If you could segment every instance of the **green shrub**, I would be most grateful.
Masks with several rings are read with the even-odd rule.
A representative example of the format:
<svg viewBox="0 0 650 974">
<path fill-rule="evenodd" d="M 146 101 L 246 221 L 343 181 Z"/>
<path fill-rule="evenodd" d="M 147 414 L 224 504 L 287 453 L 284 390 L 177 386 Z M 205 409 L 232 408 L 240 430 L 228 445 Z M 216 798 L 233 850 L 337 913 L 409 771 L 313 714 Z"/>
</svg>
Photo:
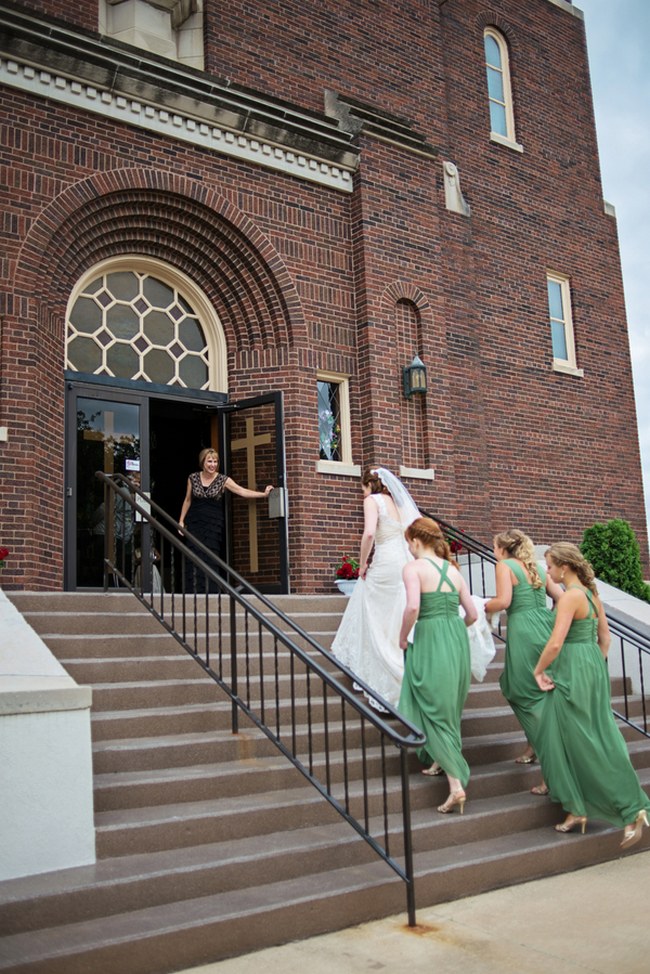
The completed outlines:
<svg viewBox="0 0 650 974">
<path fill-rule="evenodd" d="M 585 530 L 581 546 L 582 554 L 590 561 L 597 577 L 623 591 L 650 602 L 650 585 L 646 584 L 643 579 L 639 545 L 630 523 L 621 519 L 613 519 L 604 524 L 598 523 Z"/>
</svg>

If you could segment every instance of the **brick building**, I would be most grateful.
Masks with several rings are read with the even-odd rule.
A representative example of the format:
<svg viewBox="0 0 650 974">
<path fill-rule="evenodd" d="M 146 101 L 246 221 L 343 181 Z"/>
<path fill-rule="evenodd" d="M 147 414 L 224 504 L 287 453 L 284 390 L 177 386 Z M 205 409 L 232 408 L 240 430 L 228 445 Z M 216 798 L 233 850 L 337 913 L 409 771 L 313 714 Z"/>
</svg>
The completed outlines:
<svg viewBox="0 0 650 974">
<path fill-rule="evenodd" d="M 248 486 L 286 485 L 290 517 L 270 522 L 262 509 L 233 504 L 229 514 L 231 558 L 263 586 L 272 547 L 286 542 L 292 591 L 330 590 L 334 566 L 343 551 L 356 548 L 361 524 L 358 474 L 366 462 L 380 462 L 399 472 L 419 503 L 487 542 L 495 530 L 519 525 L 540 542 L 580 538 L 585 526 L 615 516 L 627 518 L 647 547 L 638 440 L 615 218 L 602 196 L 582 13 L 567 0 L 352 0 L 253 4 L 232 0 L 30 0 L 0 3 L 1 180 L 3 233 L 0 356 L 0 542 L 12 550 L 1 577 L 6 588 L 53 589 L 96 584 L 97 490 L 93 470 L 137 472 L 156 501 L 178 517 L 186 479 L 202 446 L 216 444 L 232 477 Z M 404 395 L 403 372 L 417 354 L 427 368 L 427 393 Z"/>
</svg>

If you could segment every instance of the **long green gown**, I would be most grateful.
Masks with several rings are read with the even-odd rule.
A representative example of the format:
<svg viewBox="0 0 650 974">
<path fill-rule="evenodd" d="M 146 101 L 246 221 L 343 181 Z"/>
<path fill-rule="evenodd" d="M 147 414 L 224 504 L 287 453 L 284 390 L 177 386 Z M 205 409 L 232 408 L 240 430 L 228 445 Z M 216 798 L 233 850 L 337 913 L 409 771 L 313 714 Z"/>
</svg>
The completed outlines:
<svg viewBox="0 0 650 974">
<path fill-rule="evenodd" d="M 618 827 L 632 823 L 641 809 L 650 810 L 650 801 L 642 789 L 630 759 L 625 741 L 617 725 L 611 709 L 609 671 L 597 642 L 597 613 L 591 592 L 578 585 L 573 585 L 585 593 L 590 605 L 589 617 L 572 622 L 561 651 L 553 662 L 551 671 L 555 689 L 545 692 L 537 743 L 544 775 L 552 800 L 559 802 L 569 814 L 604 820 Z"/>
<path fill-rule="evenodd" d="M 463 756 L 460 726 L 462 712 L 469 690 L 471 673 L 469 642 L 465 625 L 459 614 L 459 598 L 457 590 L 441 591 L 442 586 L 447 583 L 448 561 L 440 568 L 430 559 L 426 559 L 441 572 L 437 590 L 422 594 L 413 640 L 406 653 L 404 678 L 398 707 L 401 713 L 422 730 L 426 737 L 426 748 L 418 749 L 418 758 L 426 765 L 436 760 L 448 775 L 459 779 L 465 788 L 471 773 Z"/>
<path fill-rule="evenodd" d="M 536 739 L 542 701 L 545 694 L 539 687 L 533 675 L 539 657 L 551 634 L 555 617 L 546 604 L 545 571 L 540 569 L 542 585 L 536 589 L 532 586 L 520 564 L 514 559 L 505 559 L 504 563 L 510 568 L 519 583 L 512 586 L 512 600 L 507 610 L 507 627 L 504 669 L 500 678 L 502 693 L 512 708 L 532 748 L 537 752 Z"/>
</svg>

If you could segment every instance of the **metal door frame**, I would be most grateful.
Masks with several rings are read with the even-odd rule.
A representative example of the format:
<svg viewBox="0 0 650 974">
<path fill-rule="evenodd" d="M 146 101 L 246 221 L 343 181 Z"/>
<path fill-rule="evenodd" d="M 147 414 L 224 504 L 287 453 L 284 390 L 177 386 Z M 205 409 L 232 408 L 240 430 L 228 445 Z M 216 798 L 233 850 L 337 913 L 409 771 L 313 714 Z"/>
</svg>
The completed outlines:
<svg viewBox="0 0 650 974">
<path fill-rule="evenodd" d="M 116 379 L 106 376 L 93 376 L 67 371 L 65 375 L 66 386 L 65 417 L 64 590 L 73 592 L 77 587 L 77 500 L 76 495 L 77 473 L 77 398 L 92 398 L 132 404 L 140 407 L 141 471 L 141 490 L 150 491 L 150 427 L 149 400 L 162 398 L 196 404 L 216 414 L 222 450 L 222 471 L 228 474 L 232 463 L 229 435 L 229 416 L 235 413 L 273 403 L 275 407 L 275 432 L 277 487 L 286 488 L 286 457 L 284 431 L 284 396 L 281 390 L 237 401 L 229 401 L 226 393 L 207 391 L 179 389 L 158 384 Z M 280 562 L 279 592 L 289 593 L 288 511 L 285 516 L 277 519 Z M 228 510 L 226 518 L 226 534 L 227 552 L 231 551 L 232 519 Z M 222 403 L 214 403 L 221 397 Z"/>
<path fill-rule="evenodd" d="M 244 399 L 230 402 L 214 408 L 218 418 L 220 440 L 223 446 L 222 450 L 223 472 L 229 474 L 232 464 L 230 445 L 231 440 L 229 419 L 234 414 L 273 403 L 275 410 L 275 459 L 278 481 L 275 486 L 286 491 L 286 455 L 284 431 L 284 392 L 275 391 Z M 286 508 L 284 517 L 277 518 L 280 565 L 279 594 L 286 594 L 290 593 L 289 561 L 288 512 Z M 230 560 L 232 540 L 232 517 L 226 516 L 226 543 Z"/>
</svg>

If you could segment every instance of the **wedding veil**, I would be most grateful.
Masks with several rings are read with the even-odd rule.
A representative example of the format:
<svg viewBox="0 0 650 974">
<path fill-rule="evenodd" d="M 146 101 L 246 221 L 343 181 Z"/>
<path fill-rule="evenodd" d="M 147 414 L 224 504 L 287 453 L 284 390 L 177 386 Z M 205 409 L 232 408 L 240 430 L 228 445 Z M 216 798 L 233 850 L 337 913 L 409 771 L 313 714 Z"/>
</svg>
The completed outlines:
<svg viewBox="0 0 650 974">
<path fill-rule="evenodd" d="M 390 471 L 380 466 L 373 471 L 389 491 L 396 506 L 400 520 L 404 528 L 408 527 L 416 518 L 420 517 L 420 512 L 408 491 L 397 477 Z"/>
</svg>

